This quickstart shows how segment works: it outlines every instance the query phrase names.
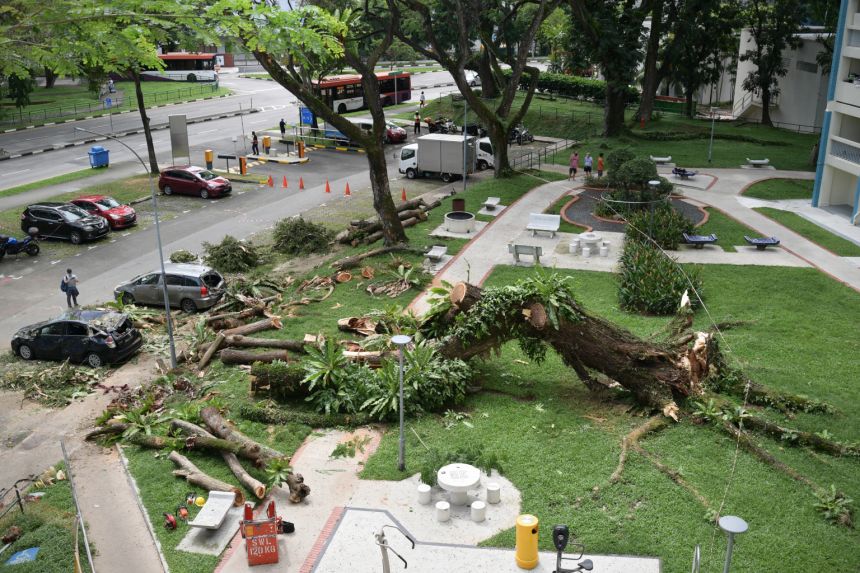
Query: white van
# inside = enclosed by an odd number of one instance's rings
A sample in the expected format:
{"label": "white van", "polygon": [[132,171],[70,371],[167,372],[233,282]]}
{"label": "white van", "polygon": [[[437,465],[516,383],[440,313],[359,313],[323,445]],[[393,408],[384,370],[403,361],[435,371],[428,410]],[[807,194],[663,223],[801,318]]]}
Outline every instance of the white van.
{"label": "white van", "polygon": [[485,137],[478,140],[477,157],[477,170],[484,170],[490,168],[494,168],[494,156],[492,143],[489,137]]}

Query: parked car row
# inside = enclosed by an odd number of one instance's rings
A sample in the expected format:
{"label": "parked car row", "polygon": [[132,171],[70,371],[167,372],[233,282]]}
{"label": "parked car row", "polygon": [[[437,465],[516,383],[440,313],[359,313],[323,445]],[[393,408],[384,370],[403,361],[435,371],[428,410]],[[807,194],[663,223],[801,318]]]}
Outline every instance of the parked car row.
{"label": "parked car row", "polygon": [[[99,367],[108,363],[122,362],[138,351],[144,341],[127,314],[113,311],[73,309],[55,318],[21,328],[12,338],[11,345],[13,352],[25,360],[67,360],[84,363],[92,367]],[[143,274],[117,286],[114,291],[115,297],[125,304],[163,305],[163,294],[166,286],[170,305],[189,313],[210,308],[220,300],[226,289],[224,278],[215,270],[202,264],[165,264],[164,275],[158,270]]]}

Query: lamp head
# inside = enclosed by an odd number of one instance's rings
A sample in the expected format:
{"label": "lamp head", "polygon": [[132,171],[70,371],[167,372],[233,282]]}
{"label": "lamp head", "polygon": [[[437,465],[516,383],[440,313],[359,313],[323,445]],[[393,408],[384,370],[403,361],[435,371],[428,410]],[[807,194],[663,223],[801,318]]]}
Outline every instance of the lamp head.
{"label": "lamp head", "polygon": [[412,341],[412,337],[405,335],[396,335],[391,338],[392,343],[399,346],[404,346]]}

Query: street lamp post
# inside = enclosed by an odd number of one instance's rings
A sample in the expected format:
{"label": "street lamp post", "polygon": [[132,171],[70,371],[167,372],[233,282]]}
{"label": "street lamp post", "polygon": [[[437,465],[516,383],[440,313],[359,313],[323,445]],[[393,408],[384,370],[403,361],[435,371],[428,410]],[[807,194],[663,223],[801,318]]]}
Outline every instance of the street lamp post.
{"label": "street lamp post", "polygon": [[722,516],[718,522],[719,526],[727,535],[727,547],[726,556],[723,573],[729,573],[731,564],[733,550],[734,538],[735,534],[741,534],[747,531],[748,525],[742,518],[734,516]]}
{"label": "street lamp post", "polygon": [[398,471],[405,471],[405,444],[404,421],[404,398],[403,394],[404,390],[403,386],[404,364],[404,347],[411,342],[412,338],[407,335],[394,335],[391,340],[399,349],[399,440]]}
{"label": "street lamp post", "polygon": [[710,107],[710,111],[712,119],[712,123],[711,130],[709,146],[708,151],[708,163],[710,166],[712,159],[712,149],[714,136],[715,118],[715,113],[718,108],[714,107]]}
{"label": "street lamp post", "polygon": [[650,220],[649,227],[649,232],[652,238],[654,235],[654,206],[656,199],[657,195],[657,191],[660,185],[661,181],[656,179],[648,181],[648,184],[652,191],[652,195],[649,202]]}
{"label": "street lamp post", "polygon": [[111,139],[119,143],[128,149],[141,163],[148,175],[151,195],[153,206],[158,253],[162,278],[162,291],[166,316],[166,322],[169,342],[169,346],[171,365],[173,369],[177,368],[177,363],[175,347],[166,280],[166,276],[160,231],[157,197],[153,176],[146,164],[139,154],[126,144],[113,136],[78,127],[75,127],[75,130],[86,132]]}

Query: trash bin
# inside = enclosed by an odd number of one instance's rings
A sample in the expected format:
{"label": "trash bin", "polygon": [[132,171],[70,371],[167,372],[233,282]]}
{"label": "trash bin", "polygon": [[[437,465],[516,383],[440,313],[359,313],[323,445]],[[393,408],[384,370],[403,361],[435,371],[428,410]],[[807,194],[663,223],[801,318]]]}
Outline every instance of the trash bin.
{"label": "trash bin", "polygon": [[91,168],[108,167],[109,165],[109,150],[108,150],[101,146],[92,146],[88,153],[90,161]]}

